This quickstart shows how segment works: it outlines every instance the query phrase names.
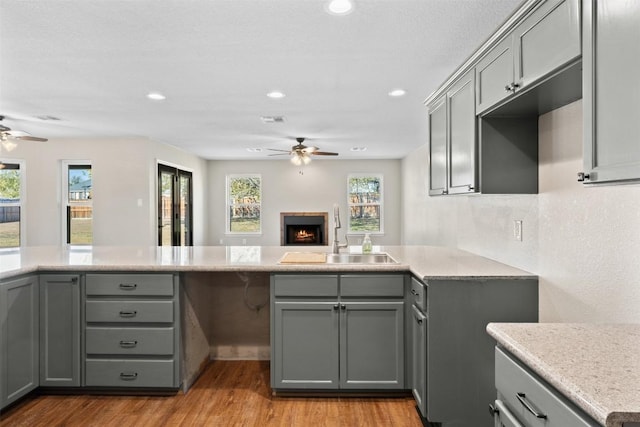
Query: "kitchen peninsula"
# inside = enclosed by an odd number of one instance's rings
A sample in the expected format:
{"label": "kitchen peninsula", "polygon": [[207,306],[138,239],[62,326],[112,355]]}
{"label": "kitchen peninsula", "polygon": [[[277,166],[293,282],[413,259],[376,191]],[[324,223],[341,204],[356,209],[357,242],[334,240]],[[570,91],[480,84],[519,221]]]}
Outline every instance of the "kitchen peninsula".
{"label": "kitchen peninsula", "polygon": [[[450,364],[448,369],[428,365],[422,368],[434,373],[424,386],[442,389],[439,393],[430,392],[427,408],[431,420],[444,421],[459,411],[459,401],[466,400],[470,418],[480,411],[486,420],[486,405],[495,395],[492,380],[485,373],[492,368],[492,342],[483,329],[489,321],[537,321],[537,277],[530,273],[458,249],[424,246],[394,246],[374,247],[374,252],[386,252],[397,262],[391,263],[357,264],[345,263],[284,264],[279,261],[292,248],[247,246],[213,247],[97,247],[31,247],[3,252],[0,256],[0,290],[20,281],[31,283],[34,292],[40,289],[39,307],[40,329],[31,330],[40,347],[40,362],[34,364],[34,380],[13,397],[14,401],[30,389],[55,385],[58,379],[43,374],[51,360],[43,360],[43,333],[44,279],[49,284],[56,283],[56,278],[67,280],[70,295],[76,292],[81,329],[69,353],[79,361],[74,386],[87,387],[135,387],[136,381],[146,386],[188,390],[213,355],[211,333],[207,330],[213,305],[212,290],[220,286],[241,287],[226,283],[231,278],[251,276],[255,283],[268,286],[269,279],[289,277],[293,280],[323,277],[337,281],[343,293],[348,282],[354,285],[350,302],[343,299],[341,304],[359,303],[358,296],[368,292],[366,284],[370,278],[377,290],[383,289],[387,279],[400,284],[397,300],[401,308],[396,313],[397,335],[400,345],[397,390],[409,391],[416,381],[412,377],[416,371],[412,357],[412,334],[414,319],[412,313],[413,285],[423,286],[430,317],[428,329],[431,333],[426,348],[432,361],[440,360]],[[142,339],[118,338],[115,345],[106,348],[104,344],[110,328],[120,330],[140,330],[145,334],[168,334],[170,330],[178,331],[175,350],[145,347]],[[138,368],[152,371],[155,383],[144,383]],[[451,356],[452,345],[463,336],[461,344],[469,349]],[[116,303],[129,304],[114,315],[103,312]],[[326,247],[304,247],[304,252],[328,252]],[[145,301],[152,310],[148,312],[131,305]],[[233,327],[234,316],[222,319],[225,328]],[[122,362],[150,362],[134,369]],[[369,299],[375,303],[381,299],[372,293]],[[455,375],[460,369],[469,371],[467,375]],[[171,313],[170,305],[180,308]],[[264,321],[274,323],[273,316]],[[470,382],[483,385],[469,387]],[[469,389],[461,395],[460,388]]]}

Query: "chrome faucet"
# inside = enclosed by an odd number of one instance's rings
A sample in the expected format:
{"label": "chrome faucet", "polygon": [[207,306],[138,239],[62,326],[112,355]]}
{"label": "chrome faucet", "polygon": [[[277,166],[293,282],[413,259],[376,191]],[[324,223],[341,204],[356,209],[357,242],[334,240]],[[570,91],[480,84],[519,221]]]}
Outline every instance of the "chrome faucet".
{"label": "chrome faucet", "polygon": [[334,206],[334,236],[332,248],[332,252],[335,254],[339,253],[340,249],[348,247],[348,240],[345,234],[345,243],[340,243],[338,240],[338,230],[341,226],[339,214],[339,207],[336,203]]}

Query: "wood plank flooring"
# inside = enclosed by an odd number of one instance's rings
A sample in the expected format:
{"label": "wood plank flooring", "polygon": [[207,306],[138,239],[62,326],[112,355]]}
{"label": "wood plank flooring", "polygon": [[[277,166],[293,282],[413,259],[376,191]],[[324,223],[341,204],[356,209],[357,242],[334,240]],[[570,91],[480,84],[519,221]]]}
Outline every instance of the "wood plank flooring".
{"label": "wood plank flooring", "polygon": [[165,397],[66,395],[33,395],[0,415],[0,427],[27,426],[102,426],[124,427],[135,426],[241,426],[245,427],[280,426],[379,426],[422,427],[412,396],[384,398],[372,397],[273,397],[269,385],[269,361],[213,361],[188,393]]}

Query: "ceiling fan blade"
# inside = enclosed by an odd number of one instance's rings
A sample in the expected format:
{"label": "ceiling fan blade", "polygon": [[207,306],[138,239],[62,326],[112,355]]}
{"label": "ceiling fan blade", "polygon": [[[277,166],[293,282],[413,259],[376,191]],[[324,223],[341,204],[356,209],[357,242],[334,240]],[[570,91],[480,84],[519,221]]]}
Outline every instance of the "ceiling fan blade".
{"label": "ceiling fan blade", "polygon": [[312,146],[307,146],[301,150],[304,153],[308,154],[312,154],[318,151],[319,149],[318,147]]}
{"label": "ceiling fan blade", "polygon": [[338,153],[332,152],[328,152],[316,151],[309,154],[317,155],[334,156],[336,156],[340,154]]}
{"label": "ceiling fan blade", "polygon": [[268,156],[280,156],[289,155],[289,153],[287,152],[285,153],[280,153],[268,154]]}
{"label": "ceiling fan blade", "polygon": [[0,124],[0,132],[9,132],[11,129],[8,127],[4,126]]}
{"label": "ceiling fan blade", "polygon": [[16,139],[29,141],[40,142],[45,142],[49,140],[46,138],[36,137],[32,136],[28,136],[24,135],[26,136],[19,136],[13,137]]}
{"label": "ceiling fan blade", "polygon": [[286,153],[290,153],[290,150],[275,149],[269,148],[268,149],[268,150],[273,151],[283,152]]}

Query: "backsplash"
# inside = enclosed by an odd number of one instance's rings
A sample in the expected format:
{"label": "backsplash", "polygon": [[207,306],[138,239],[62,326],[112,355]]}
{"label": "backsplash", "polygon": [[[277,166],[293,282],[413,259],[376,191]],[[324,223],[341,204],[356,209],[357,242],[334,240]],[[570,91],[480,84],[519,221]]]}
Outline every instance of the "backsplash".
{"label": "backsplash", "polygon": [[[430,197],[426,196],[428,151],[426,144],[403,161],[403,243],[453,246],[527,270],[540,275],[540,322],[640,322],[640,266],[640,184],[586,188],[576,181],[576,173],[582,170],[582,101],[578,101],[539,117],[539,195],[482,195],[447,197]],[[514,239],[513,220],[523,220],[523,241]]]}

